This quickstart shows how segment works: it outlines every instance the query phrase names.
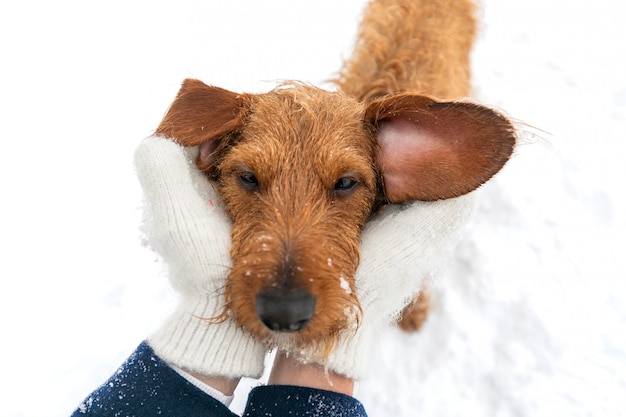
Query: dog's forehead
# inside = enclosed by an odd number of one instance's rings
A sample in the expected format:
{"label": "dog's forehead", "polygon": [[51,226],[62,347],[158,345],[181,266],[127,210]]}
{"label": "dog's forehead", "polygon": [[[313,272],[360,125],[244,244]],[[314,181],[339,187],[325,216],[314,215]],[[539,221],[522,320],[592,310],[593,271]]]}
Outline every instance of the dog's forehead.
{"label": "dog's forehead", "polygon": [[263,95],[259,95],[253,106],[246,130],[256,137],[263,137],[267,140],[274,141],[276,146],[283,146],[290,149],[296,147],[299,152],[313,151],[316,149],[334,147],[354,147],[369,152],[371,139],[363,123],[364,110],[362,105],[353,98],[337,92],[332,92],[309,86],[296,84],[290,84]]}
{"label": "dog's forehead", "polygon": [[[374,157],[375,153],[375,138],[364,122],[364,110],[362,105],[354,99],[341,93],[335,93],[308,86],[295,85],[278,89],[269,93],[255,96],[250,106],[236,146],[231,148],[227,158],[221,165],[222,169],[234,171],[251,170],[262,183],[275,183],[296,184],[306,180],[310,185],[322,183],[325,187],[332,186],[341,177],[347,175],[358,177],[372,187],[375,181]],[[298,176],[299,182],[292,181],[290,176]]]}
{"label": "dog's forehead", "polygon": [[[370,212],[377,184],[377,175],[374,160],[375,150],[373,133],[363,122],[364,111],[361,104],[340,94],[305,89],[298,91],[282,91],[254,97],[232,146],[228,147],[219,164],[221,191],[237,230],[248,230],[269,222],[286,221],[304,231],[311,225],[330,222],[343,207],[353,220],[353,227],[358,228]],[[335,192],[338,183],[346,179],[359,184],[346,206],[334,203],[338,196]],[[242,174],[253,174],[255,192],[250,194],[242,184]],[[248,204],[256,204],[255,210],[251,211]],[[247,218],[248,213],[254,213],[255,218]]]}

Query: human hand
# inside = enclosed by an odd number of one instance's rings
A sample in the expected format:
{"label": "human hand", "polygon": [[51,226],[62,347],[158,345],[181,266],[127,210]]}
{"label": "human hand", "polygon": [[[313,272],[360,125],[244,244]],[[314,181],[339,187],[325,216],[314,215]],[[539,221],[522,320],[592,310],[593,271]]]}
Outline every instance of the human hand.
{"label": "human hand", "polygon": [[367,223],[362,233],[361,262],[356,275],[356,289],[362,312],[358,327],[345,329],[336,348],[326,360],[325,366],[331,371],[358,380],[365,375],[367,368],[367,358],[372,339],[383,326],[397,319],[403,308],[418,294],[426,280],[434,276],[452,252],[473,212],[475,197],[473,193],[461,197],[433,202],[417,201],[400,205],[387,205]]}
{"label": "human hand", "polygon": [[224,312],[223,290],[231,263],[229,255],[231,222],[219,205],[218,198],[211,184],[194,164],[197,148],[184,148],[169,139],[159,136],[152,136],[143,141],[136,152],[135,159],[137,173],[144,192],[144,225],[147,242],[160,256],[167,267],[171,284],[180,294],[180,302],[176,310],[148,340],[157,355],[170,364],[196,374],[229,378],[258,377],[262,374],[266,348],[242,330],[228,316],[223,320],[213,320]]}

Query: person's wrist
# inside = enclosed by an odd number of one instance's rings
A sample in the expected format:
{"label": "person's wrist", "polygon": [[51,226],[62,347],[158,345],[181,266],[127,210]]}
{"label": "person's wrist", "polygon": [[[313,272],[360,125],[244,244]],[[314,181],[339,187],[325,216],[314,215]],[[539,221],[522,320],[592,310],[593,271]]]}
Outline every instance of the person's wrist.
{"label": "person's wrist", "polygon": [[292,354],[287,353],[283,351],[278,351],[275,358],[273,367],[269,379],[268,384],[275,385],[285,385],[300,386],[324,390],[337,392],[348,395],[352,395],[354,390],[354,380],[348,377],[332,371],[317,363],[310,363],[304,362]]}

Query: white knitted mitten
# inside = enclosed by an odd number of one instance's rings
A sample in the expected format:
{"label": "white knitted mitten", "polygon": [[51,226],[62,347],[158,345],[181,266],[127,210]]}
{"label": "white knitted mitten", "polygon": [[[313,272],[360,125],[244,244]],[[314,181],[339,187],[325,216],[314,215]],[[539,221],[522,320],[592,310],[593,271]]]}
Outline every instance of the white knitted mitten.
{"label": "white knitted mitten", "polygon": [[180,293],[181,299],[177,309],[148,341],[159,357],[171,364],[189,371],[211,376],[234,378],[245,376],[255,378],[262,374],[266,348],[243,331],[230,319],[220,322],[211,322],[202,319],[215,318],[223,312],[224,304],[223,290],[231,263],[229,255],[231,222],[218,204],[218,198],[210,183],[196,167],[194,161],[198,148],[184,148],[164,137],[152,136],[142,142],[135,154],[136,169],[144,192],[145,227],[148,244],[161,256],[167,267],[172,286]]}
{"label": "white knitted mitten", "polygon": [[336,349],[331,355],[326,364],[330,370],[357,380],[363,377],[367,368],[370,344],[377,331],[397,318],[402,309],[418,294],[425,280],[435,275],[460,239],[464,226],[470,218],[474,207],[474,196],[470,194],[462,197],[434,202],[413,202],[402,205],[388,205],[374,218],[367,223],[362,234],[361,253],[361,263],[357,271],[356,280],[357,293],[362,309],[361,323],[357,330],[345,330]]}

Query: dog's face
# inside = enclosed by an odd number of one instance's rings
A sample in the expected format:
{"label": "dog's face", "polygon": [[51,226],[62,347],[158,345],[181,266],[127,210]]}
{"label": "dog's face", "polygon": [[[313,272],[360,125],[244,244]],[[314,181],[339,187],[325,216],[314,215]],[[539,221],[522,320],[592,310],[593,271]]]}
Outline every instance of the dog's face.
{"label": "dog's face", "polygon": [[357,301],[353,278],[358,262],[359,233],[371,211],[376,193],[376,172],[373,164],[375,145],[372,135],[361,122],[362,108],[352,100],[332,94],[313,94],[313,90],[301,87],[297,89],[283,89],[264,95],[248,97],[248,113],[240,131],[227,138],[228,148],[213,158],[211,149],[215,144],[201,146],[202,163],[212,165],[226,209],[233,221],[231,257],[233,264],[226,289],[226,299],[230,310],[241,325],[262,338],[296,339],[306,345],[334,335],[347,325],[348,318],[356,316]]}
{"label": "dog's face", "polygon": [[506,119],[491,110],[470,103],[437,103],[427,97],[400,95],[362,103],[348,96],[298,84],[287,85],[262,95],[239,95],[187,79],[157,131],[187,146],[201,146],[197,165],[217,182],[220,195],[233,222],[231,257],[233,266],[227,281],[225,295],[227,310],[241,326],[261,339],[297,348],[313,346],[322,357],[331,349],[340,331],[357,324],[360,311],[354,278],[359,262],[360,231],[380,201],[434,200],[459,196],[476,188],[499,170],[510,156],[515,141],[512,127]]}

